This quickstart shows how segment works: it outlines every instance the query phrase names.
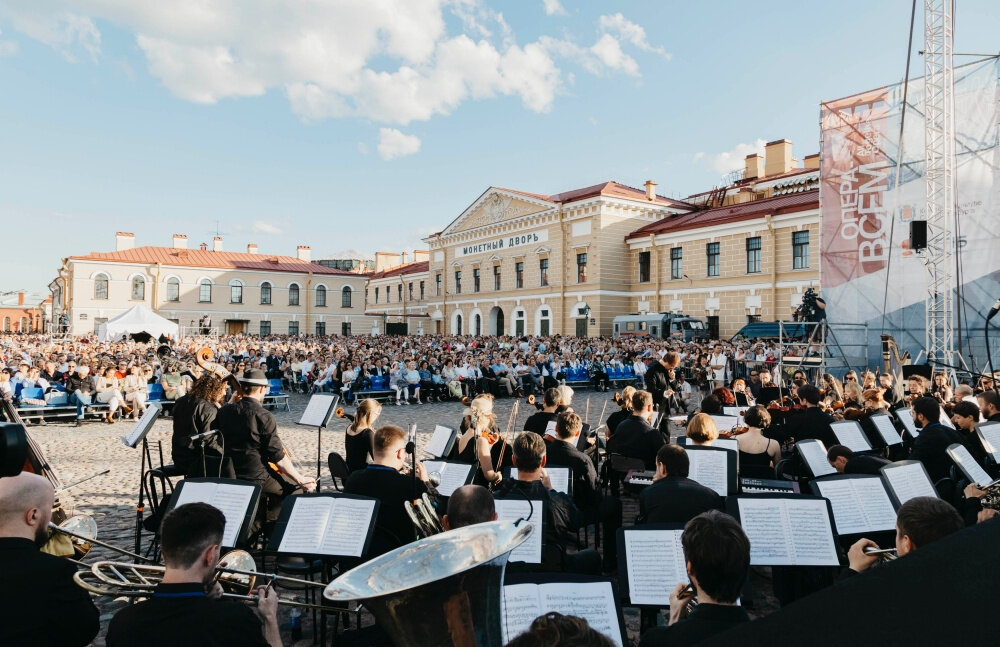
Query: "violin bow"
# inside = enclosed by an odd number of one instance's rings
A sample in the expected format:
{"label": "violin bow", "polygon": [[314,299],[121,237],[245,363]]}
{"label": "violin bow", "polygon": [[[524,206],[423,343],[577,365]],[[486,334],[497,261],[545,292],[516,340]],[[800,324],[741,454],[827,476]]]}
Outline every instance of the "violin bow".
{"label": "violin bow", "polygon": [[519,400],[515,398],[505,433],[502,439],[501,449],[496,466],[494,467],[494,471],[499,473],[499,469],[502,467],[502,463],[507,444],[507,439],[516,419],[519,407]]}

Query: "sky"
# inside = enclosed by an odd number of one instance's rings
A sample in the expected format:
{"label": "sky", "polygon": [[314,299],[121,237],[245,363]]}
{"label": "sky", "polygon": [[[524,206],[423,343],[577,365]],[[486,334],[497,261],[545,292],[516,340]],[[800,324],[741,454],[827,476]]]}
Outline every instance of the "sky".
{"label": "sky", "polygon": [[[242,251],[255,242],[263,253],[294,255],[296,245],[310,245],[314,260],[349,249],[398,252],[425,247],[420,239],[445,227],[491,185],[550,195],[611,180],[638,187],[651,178],[661,194],[678,197],[709,189],[769,140],[788,138],[798,159],[819,151],[819,103],[898,81],[904,74],[911,2],[906,0],[643,2],[580,2],[553,0],[0,0],[0,292],[23,289],[45,293],[64,256],[113,250],[115,231],[134,232],[137,245],[170,245],[172,233],[187,234],[192,247],[221,233],[226,251]],[[957,1],[955,52],[998,52],[1000,17],[993,0]],[[918,8],[911,76],[922,76],[922,1]]]}

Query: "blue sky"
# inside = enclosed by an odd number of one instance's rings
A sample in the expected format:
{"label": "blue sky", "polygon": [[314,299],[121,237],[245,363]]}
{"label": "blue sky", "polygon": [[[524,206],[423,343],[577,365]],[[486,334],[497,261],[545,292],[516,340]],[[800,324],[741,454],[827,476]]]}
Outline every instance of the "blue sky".
{"label": "blue sky", "polygon": [[[193,244],[210,240],[219,226],[228,250],[241,251],[252,241],[265,253],[294,254],[296,244],[311,245],[314,258],[349,249],[399,251],[421,245],[420,238],[444,227],[491,184],[551,194],[614,179],[635,186],[653,178],[666,195],[681,196],[710,188],[761,141],[790,138],[797,158],[818,152],[818,102],[897,81],[903,74],[910,5],[907,0],[819,2],[572,2],[568,0],[356,0],[286,3],[261,0],[0,0],[0,218],[4,224],[0,289],[45,290],[63,256],[114,249],[114,231],[133,231],[138,244],[169,245],[171,233],[186,233]],[[997,52],[1000,18],[994,1],[958,1],[956,52]],[[911,76],[923,74],[920,2]]]}

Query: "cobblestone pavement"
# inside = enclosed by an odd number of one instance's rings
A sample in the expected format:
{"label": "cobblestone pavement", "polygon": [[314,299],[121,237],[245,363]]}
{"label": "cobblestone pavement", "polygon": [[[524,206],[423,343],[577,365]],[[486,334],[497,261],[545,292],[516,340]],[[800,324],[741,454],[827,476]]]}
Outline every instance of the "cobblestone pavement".
{"label": "cobblestone pavement", "polygon": [[[61,494],[60,499],[69,514],[88,514],[96,520],[101,540],[123,548],[133,549],[140,474],[141,450],[127,447],[121,440],[132,428],[132,421],[121,421],[111,425],[95,421],[79,428],[60,422],[28,429],[65,485],[109,468],[112,472],[87,481]],[[293,394],[289,398],[289,412],[280,407],[275,412],[280,436],[300,471],[307,475],[316,475],[317,433],[315,429],[296,425],[309,400],[306,396]],[[387,403],[379,420],[379,424],[417,425],[418,449],[426,445],[436,424],[458,427],[464,406],[456,402],[430,404],[397,406]],[[330,429],[323,430],[321,452],[323,489],[331,488],[326,456],[333,451],[343,454],[346,420],[333,419]],[[158,444],[162,444],[163,462],[170,463],[171,418],[160,417],[148,436],[155,466],[160,464]],[[605,417],[616,409],[609,393],[589,394],[589,417],[595,427],[604,402],[608,401]],[[760,594],[759,611],[775,608],[770,596],[769,572],[761,571],[752,578]],[[103,598],[96,601],[102,612],[102,630],[93,644],[102,647],[107,621],[124,602]],[[512,399],[499,399],[494,406],[501,431],[506,427],[513,403]],[[630,640],[638,641],[638,610],[625,609]],[[631,524],[638,512],[634,498],[624,498],[624,517],[626,525]],[[122,558],[111,551],[96,546],[86,561]],[[522,429],[524,421],[536,410],[522,401],[514,429]],[[582,393],[575,398],[575,409],[586,417],[588,394]],[[281,608],[285,645],[293,644],[285,628],[287,609]],[[310,644],[310,621],[305,615],[307,639],[294,644]],[[147,532],[143,537],[143,548],[150,537]]]}

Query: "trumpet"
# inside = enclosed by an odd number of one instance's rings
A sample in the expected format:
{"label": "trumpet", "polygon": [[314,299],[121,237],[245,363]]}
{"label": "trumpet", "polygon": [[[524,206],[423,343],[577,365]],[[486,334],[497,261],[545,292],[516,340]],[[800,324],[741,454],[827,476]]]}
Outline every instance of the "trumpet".
{"label": "trumpet", "polygon": [[697,594],[692,584],[689,583],[680,595],[679,598],[684,607],[679,614],[679,619],[684,619],[698,606]]}
{"label": "trumpet", "polygon": [[469,396],[463,396],[461,399],[461,403],[465,406],[470,406],[471,402]]}
{"label": "trumpet", "polygon": [[355,415],[346,413],[343,407],[336,407],[334,414],[337,418],[350,420],[353,423],[355,420]]}
{"label": "trumpet", "polygon": [[872,547],[866,547],[863,552],[867,555],[879,557],[881,561],[886,562],[892,561],[898,558],[897,548],[889,548],[883,549]]}
{"label": "trumpet", "polygon": [[[121,597],[148,597],[163,578],[167,567],[150,564],[136,564],[106,561],[99,561],[91,565],[89,570],[78,571],[73,578],[77,585],[95,595]],[[278,581],[293,582],[296,586],[326,588],[324,583],[256,571],[254,558],[246,551],[234,550],[224,555],[216,569],[216,579],[224,588],[223,598],[253,602],[259,598],[252,594],[257,578],[268,580],[267,587]],[[279,598],[278,604],[310,609],[331,610],[329,605],[312,604]]]}
{"label": "trumpet", "polygon": [[544,404],[536,402],[535,394],[529,394],[526,399],[528,405],[535,406],[537,410],[544,410]]}

